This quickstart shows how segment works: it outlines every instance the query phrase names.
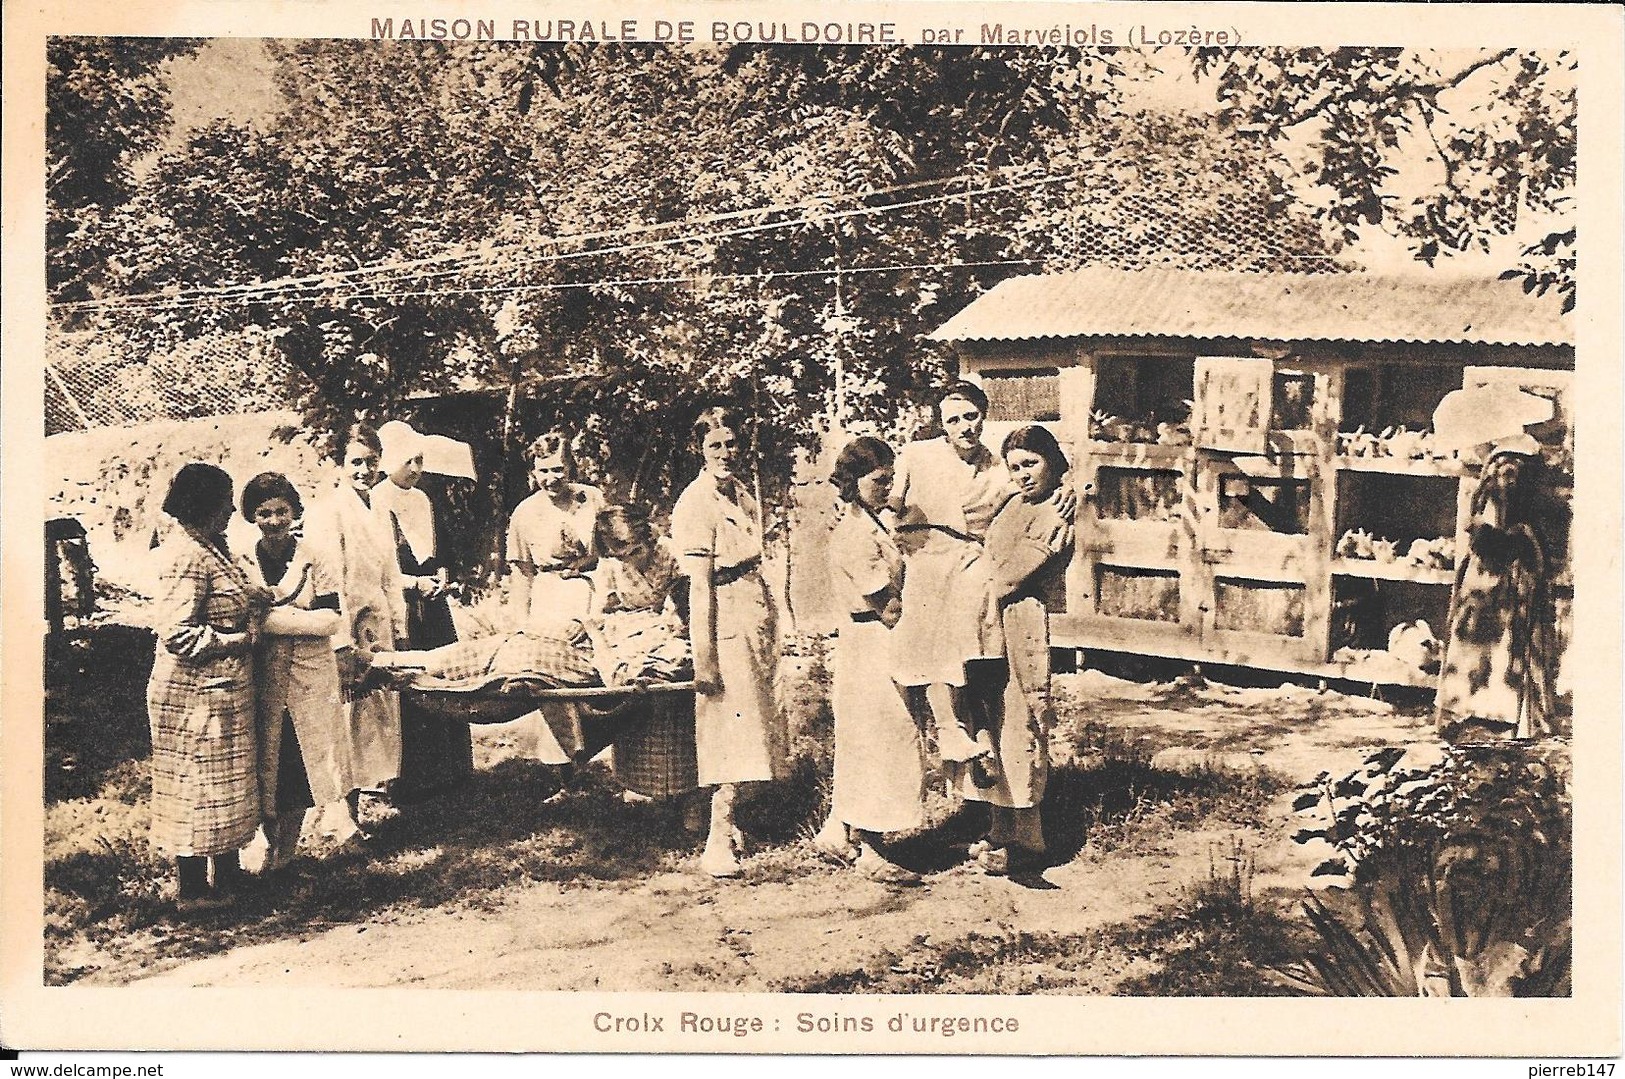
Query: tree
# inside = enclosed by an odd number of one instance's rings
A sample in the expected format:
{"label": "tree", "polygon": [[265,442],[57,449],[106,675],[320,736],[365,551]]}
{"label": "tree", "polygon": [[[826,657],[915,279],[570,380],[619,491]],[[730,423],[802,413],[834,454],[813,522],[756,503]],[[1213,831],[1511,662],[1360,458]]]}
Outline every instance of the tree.
{"label": "tree", "polygon": [[71,240],[105,292],[142,299],[95,309],[158,352],[198,335],[260,326],[311,381],[310,422],[332,432],[359,415],[384,419],[426,394],[478,393],[478,429],[459,432],[499,448],[488,498],[499,511],[522,494],[514,453],[536,428],[571,419],[591,453],[620,463],[625,485],[659,504],[692,472],[684,432],[707,400],[732,397],[750,412],[767,495],[787,481],[792,453],[833,423],[886,425],[944,373],[950,358],[922,338],[984,289],[1013,274],[1107,260],[1258,268],[1309,259],[1332,269],[1327,244],[1262,177],[1256,145],[1234,143],[1197,120],[1127,115],[1119,86],[1137,75],[1120,55],[1076,50],[611,46],[310,41],[269,44],[287,108],[262,130],[217,123],[158,158],[133,198]]}
{"label": "tree", "polygon": [[[132,196],[139,182],[134,169],[141,158],[158,148],[169,129],[170,119],[164,72],[167,62],[196,51],[202,42],[183,39],[126,39],[54,37],[47,42],[46,154],[47,158],[47,253],[47,284],[53,300],[81,299],[89,295],[83,278],[95,268],[94,252],[69,243],[71,235]],[[92,256],[88,262],[61,257],[76,252]]]}
{"label": "tree", "polygon": [[[1575,230],[1563,221],[1572,204],[1576,149],[1576,58],[1570,53],[1506,49],[1473,53],[1344,47],[1336,50],[1300,49],[1196,50],[1193,63],[1198,76],[1216,79],[1221,121],[1240,132],[1260,136],[1278,150],[1278,182],[1300,184],[1318,199],[1319,213],[1352,240],[1369,225],[1408,240],[1417,258],[1430,264],[1452,253],[1488,248],[1493,237],[1511,234],[1524,214],[1553,222],[1504,276],[1523,279],[1526,291],[1558,290],[1568,311],[1574,302]],[[1298,171],[1290,163],[1295,156],[1304,159]]]}

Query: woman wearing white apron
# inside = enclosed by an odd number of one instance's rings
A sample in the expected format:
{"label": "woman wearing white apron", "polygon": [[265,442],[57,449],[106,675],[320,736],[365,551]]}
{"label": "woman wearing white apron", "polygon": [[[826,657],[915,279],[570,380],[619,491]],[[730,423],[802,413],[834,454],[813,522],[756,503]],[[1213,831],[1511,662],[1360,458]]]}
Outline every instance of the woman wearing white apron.
{"label": "woman wearing white apron", "polygon": [[262,538],[244,561],[250,580],[272,592],[273,604],[264,618],[256,651],[257,716],[259,737],[259,785],[266,853],[262,871],[271,872],[288,865],[294,856],[308,807],[338,803],[349,792],[348,748],[338,670],[331,642],[341,623],[338,576],[311,545],[297,536],[291,527],[304,509],[292,482],[279,473],[262,473],[244,485],[241,502],[242,516],[261,530]]}
{"label": "woman wearing white apron", "polygon": [[734,412],[716,407],[702,412],[695,425],[695,439],[704,461],[704,471],[682,492],[672,513],[672,539],[690,584],[690,629],[694,666],[698,782],[714,788],[709,834],[700,867],[714,877],[739,875],[734,810],[737,783],[778,779],[785,773],[787,737],[784,722],[775,705],[774,686],[779,655],[774,602],[760,570],[763,552],[756,503],[734,474],[743,428]]}
{"label": "woman wearing white apron", "polygon": [[[372,651],[408,648],[404,593],[394,539],[381,516],[373,512],[370,500],[383,448],[375,431],[366,425],[356,425],[344,437],[341,460],[344,479],[340,487],[313,509],[306,526],[306,537],[322,559],[337,570],[342,624],[332,640],[342,674],[349,673],[354,684],[357,672],[365,672]],[[351,819],[356,822],[361,790],[380,791],[399,775],[401,752],[398,694],[377,688],[345,703],[346,731],[349,741],[347,790]]]}
{"label": "woman wearing white apron", "polygon": [[[526,451],[532,460],[531,480],[536,490],[513,511],[506,537],[507,592],[511,623],[518,629],[553,635],[589,615],[592,588],[589,573],[596,563],[593,539],[597,516],[605,501],[599,488],[574,483],[574,464],[567,435],[549,431],[533,441]],[[533,758],[561,767],[570,764],[581,743],[579,715],[573,705],[558,702],[515,721],[525,733],[517,739]]]}

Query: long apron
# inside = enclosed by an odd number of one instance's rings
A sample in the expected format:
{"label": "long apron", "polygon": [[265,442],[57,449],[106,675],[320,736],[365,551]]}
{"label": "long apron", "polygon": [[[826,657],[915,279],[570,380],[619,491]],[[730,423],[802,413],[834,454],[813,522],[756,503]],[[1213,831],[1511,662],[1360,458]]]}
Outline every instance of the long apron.
{"label": "long apron", "polygon": [[[264,810],[269,815],[278,804],[279,765],[283,748],[284,716],[290,718],[313,804],[322,805],[344,797],[349,789],[349,741],[346,732],[341,691],[330,637],[310,636],[262,636],[257,669],[261,799]],[[295,550],[282,584],[291,576],[300,589],[286,600],[290,606],[308,610],[319,592],[337,587],[316,570],[309,548],[302,542]]]}
{"label": "long apron", "polygon": [[723,690],[716,695],[696,694],[695,728],[698,784],[713,785],[783,778],[785,771],[787,732],[775,706],[774,688],[777,665],[777,636],[773,608],[766,580],[755,569],[730,582],[716,585],[717,660]]}
{"label": "long apron", "polygon": [[851,827],[871,832],[891,832],[917,828],[924,823],[925,768],[920,730],[892,674],[894,631],[877,622],[849,622],[840,628],[832,655],[832,706],[835,727],[832,796],[832,816]]}
{"label": "long apron", "polygon": [[901,686],[920,686],[936,684],[964,686],[967,661],[999,654],[999,638],[986,603],[986,583],[981,542],[934,528],[918,530],[905,556],[907,570],[902,596],[902,615],[894,631],[895,678]]}

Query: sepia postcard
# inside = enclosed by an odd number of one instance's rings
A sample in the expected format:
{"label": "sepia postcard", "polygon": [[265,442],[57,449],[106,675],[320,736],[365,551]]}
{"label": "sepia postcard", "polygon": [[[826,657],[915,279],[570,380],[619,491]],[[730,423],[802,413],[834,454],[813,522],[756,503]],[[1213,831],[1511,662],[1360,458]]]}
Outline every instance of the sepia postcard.
{"label": "sepia postcard", "polygon": [[33,1050],[1605,1058],[1621,1053],[1621,11],[1603,6],[908,2],[94,2],[6,9],[0,1047]]}

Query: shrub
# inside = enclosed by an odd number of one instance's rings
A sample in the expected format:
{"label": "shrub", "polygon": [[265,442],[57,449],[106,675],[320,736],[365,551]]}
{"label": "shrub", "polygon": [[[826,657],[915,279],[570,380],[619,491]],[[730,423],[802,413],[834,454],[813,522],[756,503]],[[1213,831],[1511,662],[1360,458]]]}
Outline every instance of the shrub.
{"label": "shrub", "polygon": [[1325,772],[1306,785],[1293,806],[1300,812],[1318,814],[1325,824],[1296,833],[1297,843],[1328,842],[1335,852],[1312,875],[1340,880],[1346,886],[1306,900],[1304,908],[1321,944],[1292,976],[1304,988],[1334,996],[1555,996],[1569,993],[1572,952],[1572,811],[1569,789],[1570,762],[1566,742],[1448,746],[1432,765],[1400,768],[1406,751],[1391,747],[1368,756],[1363,768],[1335,782]]}

